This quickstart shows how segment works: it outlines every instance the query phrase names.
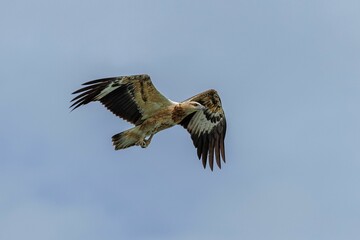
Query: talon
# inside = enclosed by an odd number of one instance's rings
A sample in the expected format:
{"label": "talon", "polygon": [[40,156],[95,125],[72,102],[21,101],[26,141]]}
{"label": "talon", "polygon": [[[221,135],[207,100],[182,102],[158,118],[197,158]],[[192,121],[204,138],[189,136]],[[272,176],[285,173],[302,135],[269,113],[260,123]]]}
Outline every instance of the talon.
{"label": "talon", "polygon": [[144,141],[140,142],[140,146],[143,148],[145,148],[149,145],[148,144],[145,139]]}

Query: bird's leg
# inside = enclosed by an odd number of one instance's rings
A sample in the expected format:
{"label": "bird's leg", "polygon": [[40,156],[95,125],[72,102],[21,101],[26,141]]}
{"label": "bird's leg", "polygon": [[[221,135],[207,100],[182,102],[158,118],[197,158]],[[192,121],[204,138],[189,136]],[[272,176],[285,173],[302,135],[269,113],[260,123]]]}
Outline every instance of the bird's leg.
{"label": "bird's leg", "polygon": [[155,135],[153,134],[152,133],[148,139],[145,139],[145,138],[141,141],[139,141],[137,145],[139,145],[143,148],[145,148],[149,145],[151,141],[153,136]]}
{"label": "bird's leg", "polygon": [[151,134],[149,138],[148,139],[144,139],[143,143],[146,145],[142,146],[140,147],[146,148],[150,143],[154,135],[155,134]]}

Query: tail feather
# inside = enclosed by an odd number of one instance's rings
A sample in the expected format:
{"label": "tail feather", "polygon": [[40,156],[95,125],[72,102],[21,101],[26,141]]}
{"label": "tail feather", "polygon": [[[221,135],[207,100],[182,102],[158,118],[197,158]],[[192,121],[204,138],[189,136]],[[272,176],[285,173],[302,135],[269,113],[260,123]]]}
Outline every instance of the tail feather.
{"label": "tail feather", "polygon": [[136,145],[136,143],[138,143],[141,138],[141,136],[138,132],[137,129],[138,131],[137,127],[135,127],[130,129],[112,136],[112,141],[115,148],[115,150],[125,149],[126,148]]}

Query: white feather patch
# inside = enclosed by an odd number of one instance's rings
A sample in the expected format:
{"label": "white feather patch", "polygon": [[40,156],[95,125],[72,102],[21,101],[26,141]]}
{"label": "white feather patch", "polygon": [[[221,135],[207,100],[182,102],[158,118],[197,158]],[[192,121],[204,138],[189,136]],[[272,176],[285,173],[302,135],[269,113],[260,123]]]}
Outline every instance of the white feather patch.
{"label": "white feather patch", "polygon": [[213,123],[206,118],[205,114],[201,111],[195,114],[195,115],[191,120],[189,124],[189,128],[191,131],[192,132],[198,135],[199,135],[206,132],[209,133],[217,124],[218,123]]}
{"label": "white feather patch", "polygon": [[112,92],[114,90],[120,87],[121,85],[121,81],[122,83],[121,79],[118,79],[108,84],[94,99],[97,100],[99,100],[104,97],[108,94]]}

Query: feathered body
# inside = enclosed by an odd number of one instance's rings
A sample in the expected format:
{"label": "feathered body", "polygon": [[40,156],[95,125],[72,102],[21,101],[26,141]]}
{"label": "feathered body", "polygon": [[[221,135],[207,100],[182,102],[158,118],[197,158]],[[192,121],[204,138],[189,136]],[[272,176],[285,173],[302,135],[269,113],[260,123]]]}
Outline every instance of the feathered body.
{"label": "feathered body", "polygon": [[208,157],[211,170],[213,169],[214,151],[217,164],[221,168],[221,157],[225,163],[225,152],[224,141],[226,130],[226,121],[224,113],[222,109],[220,98],[215,90],[209,90],[179,103],[172,101],[164,96],[154,87],[149,76],[145,74],[143,75],[124,76],[113,78],[108,78],[100,79],[84,83],[86,86],[74,92],[73,94],[80,94],[73,99],[74,103],[71,106],[73,110],[92,101],[99,101],[107,108],[116,115],[134,124],[134,127],[113,136],[112,140],[116,150],[127,148],[136,145],[138,145],[144,148],[149,145],[154,135],[158,132],[178,124],[186,128],[191,135],[194,144],[198,152],[198,157],[202,159],[205,168]]}

